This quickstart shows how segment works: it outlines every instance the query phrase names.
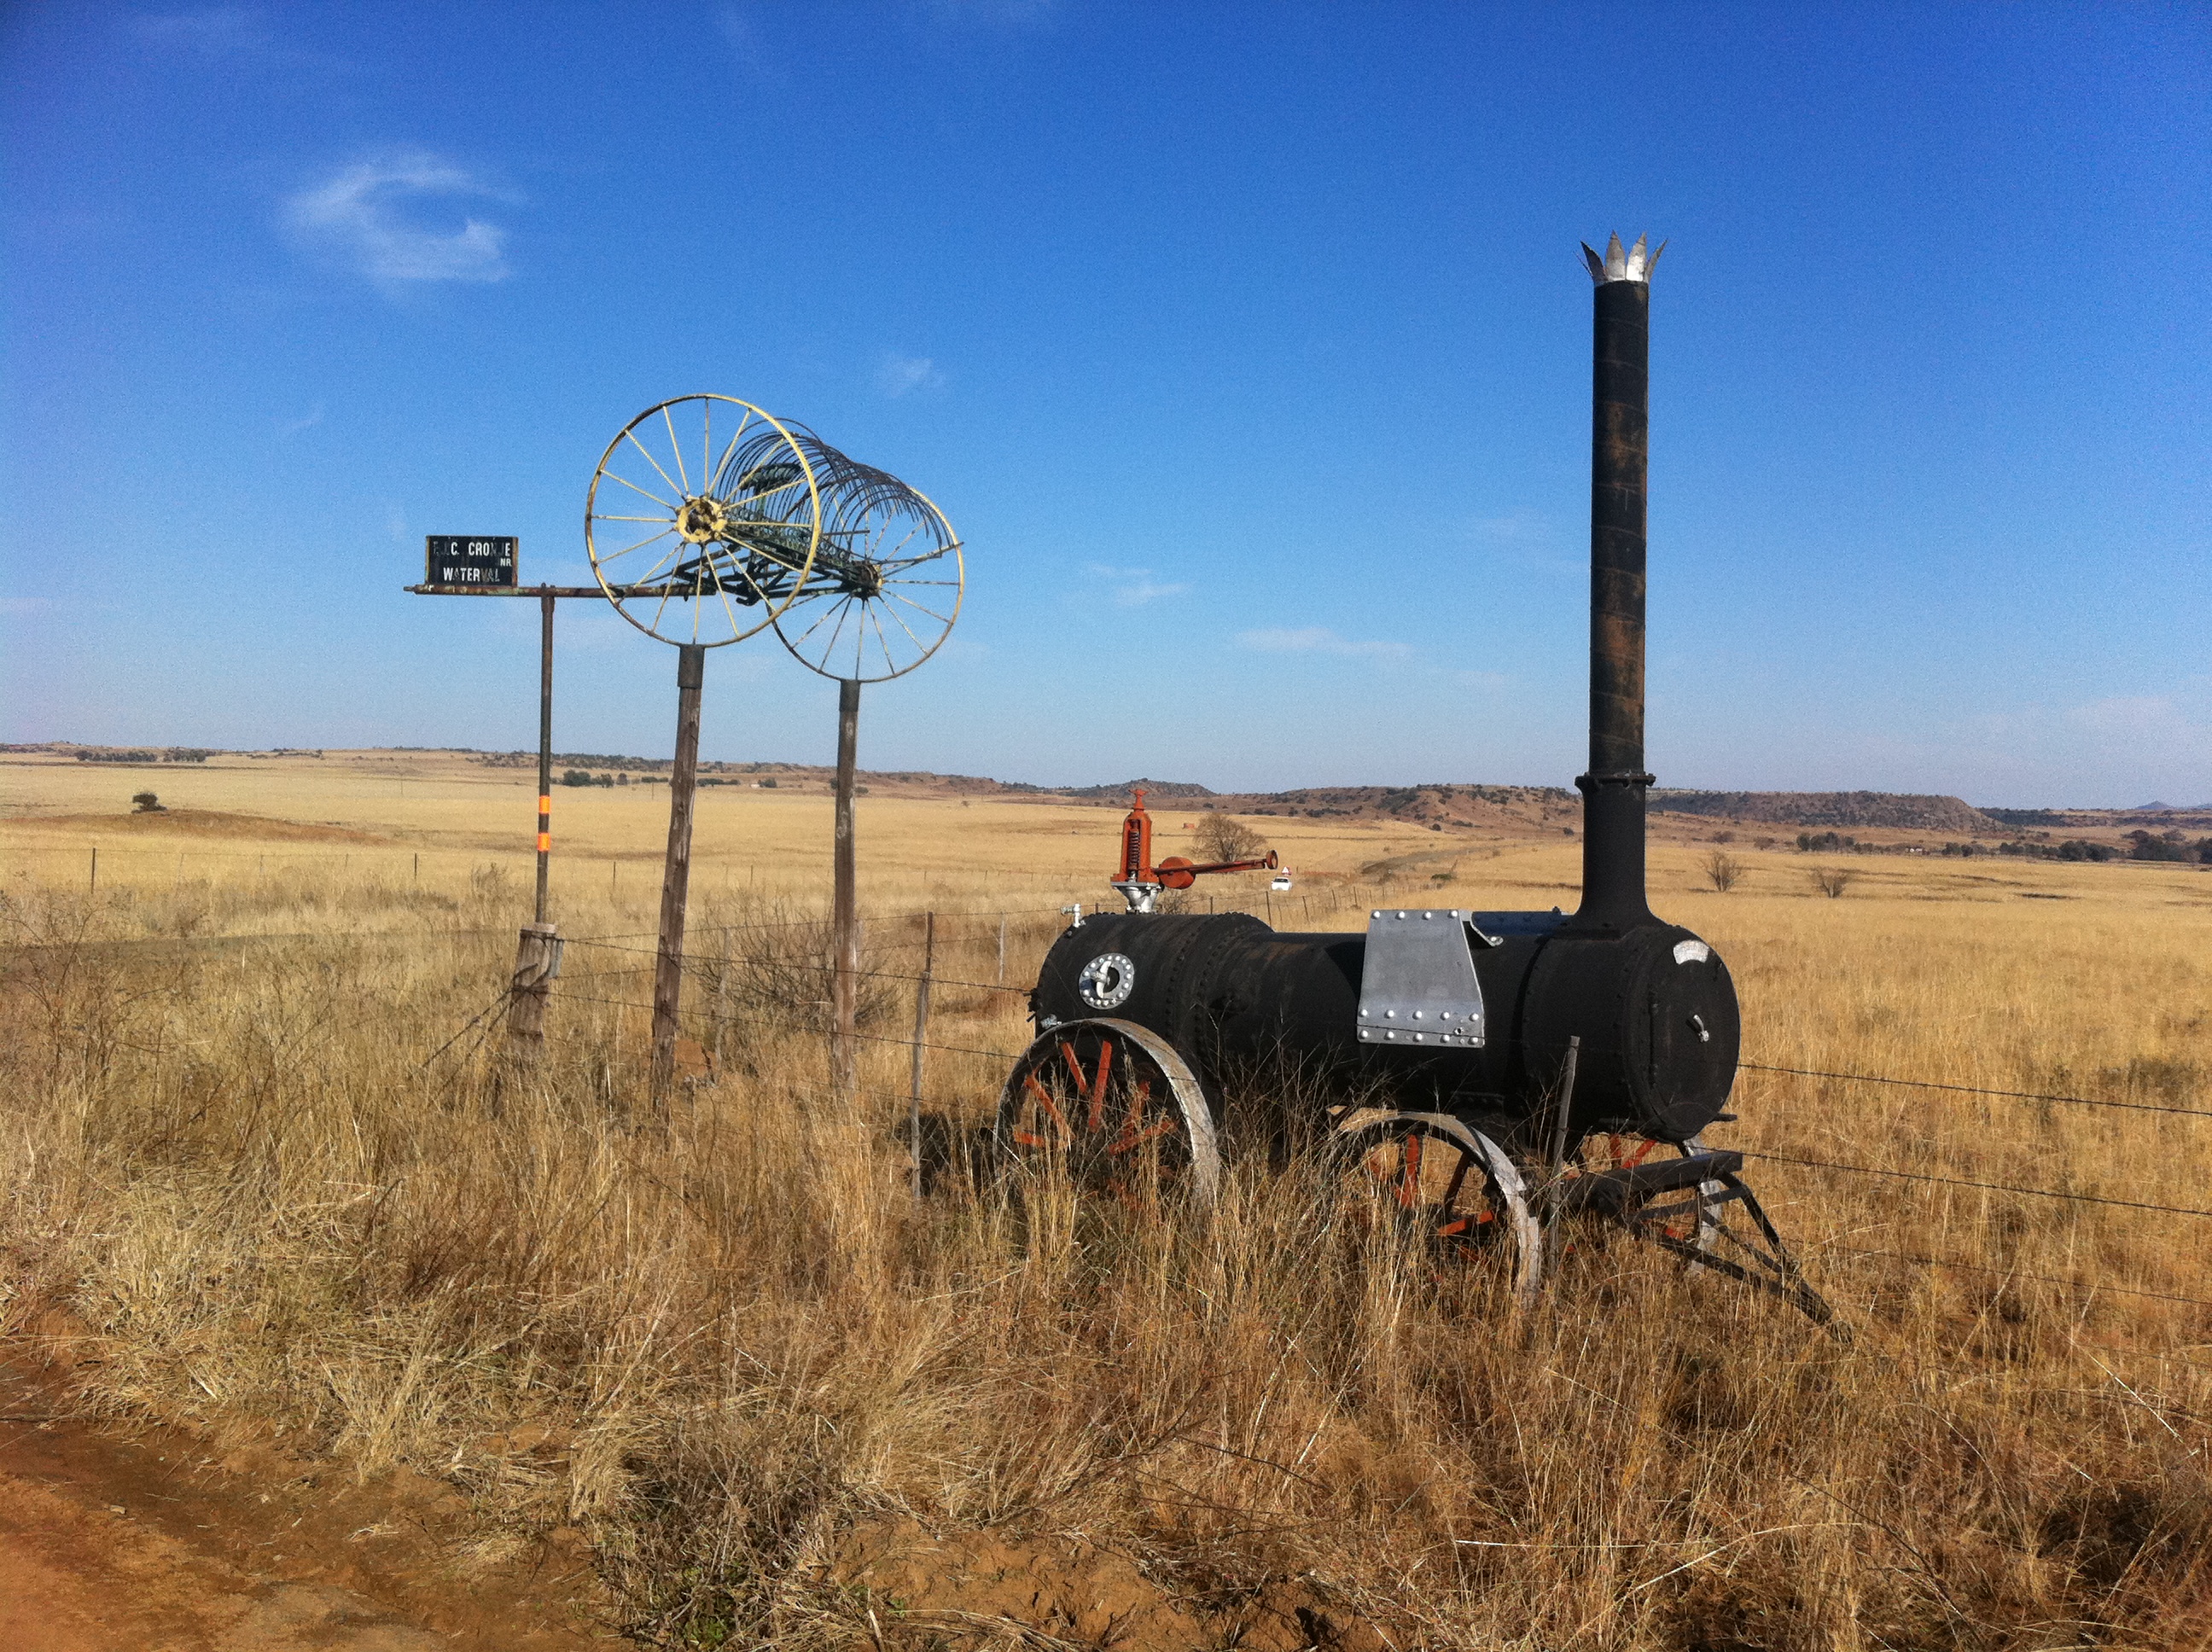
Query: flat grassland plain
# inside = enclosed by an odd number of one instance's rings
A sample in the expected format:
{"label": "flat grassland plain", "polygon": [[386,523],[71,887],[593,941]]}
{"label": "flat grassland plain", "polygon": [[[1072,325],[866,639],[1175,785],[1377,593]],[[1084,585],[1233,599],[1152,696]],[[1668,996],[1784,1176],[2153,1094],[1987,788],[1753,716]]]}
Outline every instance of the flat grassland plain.
{"label": "flat grassland plain", "polygon": [[[830,1102],[821,1032],[830,801],[818,788],[710,787],[699,802],[683,1095],[658,1113],[641,1086],[665,787],[557,789],[554,913],[570,941],[538,1075],[500,1083],[495,1006],[529,908],[533,775],[440,754],[337,754],[143,768],[35,761],[0,764],[3,1315],[16,1347],[66,1331],[83,1407],[330,1461],[353,1485],[432,1482],[465,1520],[449,1560],[461,1572],[546,1551],[589,1557],[605,1619],[652,1643],[703,1647],[2021,1648],[2212,1644],[2212,875],[2185,865],[1805,855],[1734,842],[1741,881],[1715,892],[1693,843],[1654,843],[1652,904],[1721,949],[1743,994],[1747,1068],[1716,1144],[1753,1151],[1753,1181],[1852,1334],[1833,1339],[1782,1305],[1628,1243],[1581,1242],[1543,1303],[1523,1312],[1389,1229],[1349,1220],[1323,1176],[1256,1150],[1232,1155],[1221,1209],[1207,1220],[1005,1198],[957,1152],[1029,1033],[1021,993],[1072,901],[1105,902],[1115,811],[1066,804],[871,794],[858,815],[870,981],[860,1115]],[[1357,928],[1372,903],[1571,908],[1579,849],[1562,835],[1255,818],[1299,876],[1278,927]],[[922,911],[939,914],[933,1040],[923,1072],[933,1187],[918,1205],[906,1190],[908,1036]],[[1266,914],[1262,884],[1224,878],[1200,893]],[[1773,1067],[1929,1080],[1954,1090],[1802,1077]],[[1195,816],[1158,811],[1165,853]],[[1840,899],[1814,886],[1820,868],[1856,875]],[[173,808],[132,817],[141,787]]]}

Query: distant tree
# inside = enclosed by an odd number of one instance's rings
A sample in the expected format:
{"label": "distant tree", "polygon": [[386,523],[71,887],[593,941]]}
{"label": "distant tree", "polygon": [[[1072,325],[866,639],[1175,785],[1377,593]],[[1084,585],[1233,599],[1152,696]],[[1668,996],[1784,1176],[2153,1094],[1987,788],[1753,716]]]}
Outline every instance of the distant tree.
{"label": "distant tree", "polygon": [[1857,877],[1856,871],[1842,868],[1819,868],[1810,874],[1813,884],[1818,891],[1828,898],[1839,898]]}
{"label": "distant tree", "polygon": [[761,788],[777,789],[780,782],[775,779],[771,777],[760,780],[757,783]]}
{"label": "distant tree", "polygon": [[1703,858],[1703,866],[1711,887],[1717,892],[1727,892],[1732,890],[1746,871],[1743,864],[1724,850],[1714,849]]}
{"label": "distant tree", "polygon": [[1223,862],[1258,858],[1266,852],[1266,841],[1255,829],[1228,814],[1214,811],[1201,817],[1196,825],[1195,845],[1206,862]]}
{"label": "distant tree", "polygon": [[149,790],[134,794],[131,799],[135,806],[135,812],[165,812],[165,806],[161,804],[156,794]]}
{"label": "distant tree", "polygon": [[2129,853],[2130,859],[2185,862],[2198,859],[2196,851],[2185,843],[2179,830],[2158,835],[2138,829],[2127,834],[2131,844]]}
{"label": "distant tree", "polygon": [[574,787],[589,786],[594,783],[592,775],[587,771],[574,768],[564,770],[561,782],[563,786]]}

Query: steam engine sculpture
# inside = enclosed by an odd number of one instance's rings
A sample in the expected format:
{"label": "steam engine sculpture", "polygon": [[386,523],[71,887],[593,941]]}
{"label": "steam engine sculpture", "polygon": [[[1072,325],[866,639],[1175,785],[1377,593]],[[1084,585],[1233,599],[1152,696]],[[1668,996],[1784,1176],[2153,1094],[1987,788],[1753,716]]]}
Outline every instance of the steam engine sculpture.
{"label": "steam engine sculpture", "polygon": [[1523,1295],[1541,1288],[1547,1227],[1561,1217],[1606,1218],[1687,1259],[1777,1293],[1823,1321],[1829,1309],[1805,1283],[1741,1174],[1742,1155],[1703,1146],[1698,1132],[1724,1120],[1740,1052],[1739,1004],[1728,968],[1707,941],[1649,910],[1645,876],[1644,675],[1649,280],[1659,253],[1614,237],[1602,257],[1585,246],[1595,294],[1589,770],[1575,782],[1583,796],[1583,896],[1574,913],[1377,908],[1364,932],[1283,933],[1251,916],[1156,912],[1158,895],[1203,875],[1262,863],[1152,865],[1142,793],[1125,824],[1119,878],[1127,912],[1078,918],[1048,951],[1030,1001],[1038,1035],[1006,1081],[996,1126],[1000,1148],[1016,1160],[1054,1159],[1080,1183],[1129,1196],[1149,1186],[1210,1200],[1220,1177],[1217,1125],[1224,1096],[1237,1085],[1315,1113],[1355,1178],[1449,1251],[1496,1259]]}

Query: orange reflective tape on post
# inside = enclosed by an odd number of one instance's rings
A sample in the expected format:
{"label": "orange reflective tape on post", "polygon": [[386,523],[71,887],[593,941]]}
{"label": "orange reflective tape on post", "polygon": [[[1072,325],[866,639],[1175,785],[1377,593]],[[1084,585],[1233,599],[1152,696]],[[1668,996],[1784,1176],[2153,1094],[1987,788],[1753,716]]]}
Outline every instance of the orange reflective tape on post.
{"label": "orange reflective tape on post", "polygon": [[537,835],[537,849],[539,853],[550,853],[550,832],[542,831]]}
{"label": "orange reflective tape on post", "polygon": [[541,817],[550,816],[550,794],[541,794],[538,799],[538,811]]}

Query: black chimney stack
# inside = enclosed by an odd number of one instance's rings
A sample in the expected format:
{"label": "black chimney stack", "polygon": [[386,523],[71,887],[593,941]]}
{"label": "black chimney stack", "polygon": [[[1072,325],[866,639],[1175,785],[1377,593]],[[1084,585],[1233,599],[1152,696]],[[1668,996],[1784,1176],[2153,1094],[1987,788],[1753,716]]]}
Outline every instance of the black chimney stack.
{"label": "black chimney stack", "polygon": [[1663,246],[1648,254],[1643,236],[1626,253],[1616,234],[1602,257],[1585,244],[1583,249],[1595,282],[1592,452],[1589,738],[1589,771],[1576,780],[1584,797],[1583,890],[1572,928],[1620,932],[1653,920],[1647,904],[1645,867],[1646,792],[1655,778],[1644,770],[1644,739],[1648,427],[1649,279]]}

